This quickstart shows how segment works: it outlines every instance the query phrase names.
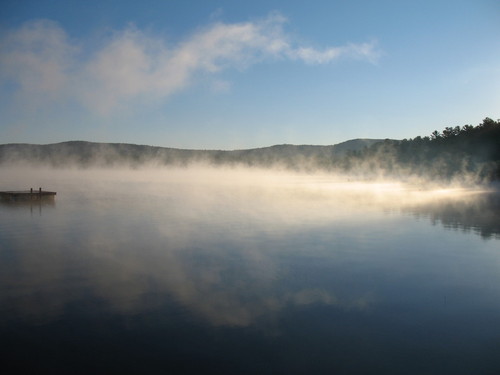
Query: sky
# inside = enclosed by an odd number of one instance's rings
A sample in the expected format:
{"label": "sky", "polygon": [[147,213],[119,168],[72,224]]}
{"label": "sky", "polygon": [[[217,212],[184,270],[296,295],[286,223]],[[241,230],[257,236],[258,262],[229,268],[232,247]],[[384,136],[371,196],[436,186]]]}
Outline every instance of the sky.
{"label": "sky", "polygon": [[450,126],[477,125],[486,117],[500,119],[500,2],[496,0],[310,0],[140,0],[2,0],[0,15],[0,143],[53,143],[71,140],[144,144],[157,146],[196,149],[241,149],[283,144],[305,144],[330,145],[357,138],[411,138]]}

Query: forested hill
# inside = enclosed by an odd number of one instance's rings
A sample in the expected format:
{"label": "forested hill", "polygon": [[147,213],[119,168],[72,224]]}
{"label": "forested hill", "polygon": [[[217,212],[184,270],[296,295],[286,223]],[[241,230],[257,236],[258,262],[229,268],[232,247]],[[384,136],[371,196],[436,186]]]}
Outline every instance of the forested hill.
{"label": "forested hill", "polygon": [[213,165],[235,165],[265,167],[275,167],[299,170],[314,170],[318,169],[355,175],[365,178],[378,177],[422,177],[447,180],[463,178],[479,182],[500,180],[500,122],[486,117],[482,123],[476,126],[471,125],[448,127],[441,131],[435,131],[428,136],[402,140],[358,139],[330,146],[298,145],[277,145],[269,147],[233,151],[211,150],[191,150],[127,144],[74,141],[45,145],[19,144],[8,144],[0,145],[0,165],[12,165],[18,163],[25,163],[55,167],[93,167],[126,166],[131,167],[171,165],[182,166],[197,163],[203,163]]}
{"label": "forested hill", "polygon": [[295,169],[328,168],[332,167],[332,161],[343,156],[348,152],[357,152],[382,140],[379,139],[355,139],[336,145],[326,146],[304,145],[277,145],[269,147],[231,151],[213,150],[196,150],[169,148],[130,144],[116,143],[99,143],[79,141],[73,141],[44,145],[22,144],[8,144],[0,145],[0,164],[7,164],[26,163],[56,167],[130,166],[134,167],[147,166],[175,165],[183,166],[195,163],[207,163],[213,165],[237,165],[267,167],[279,167]]}
{"label": "forested hill", "polygon": [[370,171],[390,176],[421,176],[444,179],[450,179],[462,177],[472,179],[478,182],[500,180],[500,120],[495,121],[490,118],[485,118],[482,123],[476,126],[469,125],[452,127],[447,127],[442,131],[435,131],[429,136],[400,140],[386,140],[373,145],[360,151],[349,152],[347,156],[342,158],[338,165],[342,169],[346,171],[357,171],[361,173],[370,173]]}

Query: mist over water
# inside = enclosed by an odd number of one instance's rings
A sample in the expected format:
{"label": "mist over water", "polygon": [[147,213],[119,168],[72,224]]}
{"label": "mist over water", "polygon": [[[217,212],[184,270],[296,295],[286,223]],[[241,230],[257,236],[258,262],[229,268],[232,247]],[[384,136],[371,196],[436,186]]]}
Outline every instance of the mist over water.
{"label": "mist over water", "polygon": [[104,373],[114,370],[134,372],[169,371],[185,374],[212,368],[222,373],[344,373],[380,371],[387,373],[485,373],[500,369],[496,355],[500,338],[500,239],[498,195],[479,188],[443,187],[387,181],[365,182],[326,173],[297,173],[275,170],[194,166],[189,168],[113,169],[1,169],[0,190],[39,188],[58,192],[54,202],[20,204],[4,201],[0,206],[0,331],[7,339],[2,346],[14,368],[56,373]]}

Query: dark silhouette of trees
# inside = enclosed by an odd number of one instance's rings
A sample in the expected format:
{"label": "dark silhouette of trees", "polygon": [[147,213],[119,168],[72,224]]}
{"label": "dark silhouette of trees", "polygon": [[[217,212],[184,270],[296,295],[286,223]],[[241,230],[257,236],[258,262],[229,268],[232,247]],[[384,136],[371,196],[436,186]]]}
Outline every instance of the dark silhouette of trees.
{"label": "dark silhouette of trees", "polygon": [[367,169],[367,173],[376,168],[379,174],[403,176],[404,175],[415,175],[443,179],[449,179],[463,177],[481,182],[500,180],[500,120],[495,121],[487,117],[477,126],[467,125],[463,126],[447,127],[443,131],[434,130],[429,137],[418,136],[413,139],[393,140],[386,140],[367,148],[361,152],[347,155],[338,165],[354,168]]}

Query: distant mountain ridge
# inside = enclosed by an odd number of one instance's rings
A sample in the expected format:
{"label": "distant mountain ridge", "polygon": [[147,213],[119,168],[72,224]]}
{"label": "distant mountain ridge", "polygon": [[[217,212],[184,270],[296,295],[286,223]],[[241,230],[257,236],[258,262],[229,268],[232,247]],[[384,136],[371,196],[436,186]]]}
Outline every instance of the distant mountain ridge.
{"label": "distant mountain ridge", "polygon": [[29,163],[45,165],[54,167],[77,166],[81,167],[126,165],[136,167],[147,164],[162,165],[186,165],[194,163],[207,163],[215,165],[234,164],[263,167],[272,166],[280,166],[290,168],[307,168],[326,167],[332,164],[332,159],[346,155],[349,151],[358,151],[384,140],[380,139],[353,139],[339,144],[327,146],[311,145],[297,145],[285,144],[259,148],[235,150],[202,150],[184,149],[120,143],[101,143],[81,141],[71,141],[44,145],[17,143],[0,145],[0,164]]}
{"label": "distant mountain ridge", "polygon": [[100,143],[80,141],[72,141],[45,145],[27,144],[0,144],[0,165],[8,165],[12,166],[20,164],[65,168],[76,167],[80,168],[101,167],[126,167],[185,166],[195,164],[201,164],[217,166],[243,166],[265,168],[282,168],[290,170],[305,171],[324,170],[366,179],[393,178],[417,181],[424,179],[443,182],[488,183],[500,181],[500,120],[495,121],[488,117],[476,126],[468,125],[445,128],[442,132],[436,130],[429,136],[418,136],[413,139],[394,140],[388,139],[355,139],[333,145],[322,146],[316,145],[298,145],[284,144],[267,147],[236,150],[195,150],[120,143]]}

